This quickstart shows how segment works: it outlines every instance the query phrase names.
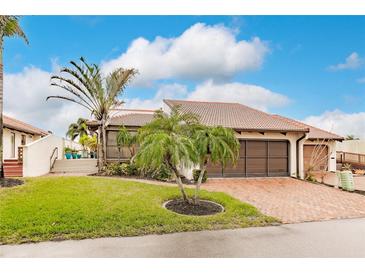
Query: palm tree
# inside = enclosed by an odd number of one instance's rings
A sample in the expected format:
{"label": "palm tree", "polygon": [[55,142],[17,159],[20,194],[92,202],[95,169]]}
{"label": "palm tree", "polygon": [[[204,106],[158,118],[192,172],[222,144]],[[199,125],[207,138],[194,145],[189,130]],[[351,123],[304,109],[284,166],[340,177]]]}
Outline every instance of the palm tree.
{"label": "palm tree", "polygon": [[238,140],[235,136],[233,129],[224,128],[220,126],[215,127],[200,126],[194,130],[194,141],[197,152],[198,153],[200,173],[196,185],[194,200],[195,204],[199,202],[199,192],[203,177],[206,172],[208,162],[215,164],[220,163],[223,169],[228,163],[235,164],[239,155],[239,151],[240,145]]}
{"label": "palm tree", "polygon": [[128,147],[128,150],[129,148],[131,158],[133,158],[136,152],[137,140],[137,135],[135,134],[133,134],[129,131],[123,126],[119,129],[119,131],[117,135],[116,141],[119,153],[119,155],[122,148],[123,147]]}
{"label": "palm tree", "polygon": [[[120,106],[123,102],[119,100],[119,96],[121,95],[128,84],[137,72],[135,69],[128,69],[118,68],[105,77],[102,74],[98,65],[94,64],[89,64],[81,56],[79,65],[73,61],[70,62],[71,68],[66,68],[61,69],[61,75],[53,75],[51,78],[52,81],[51,86],[59,87],[66,91],[66,95],[48,96],[46,100],[53,99],[59,99],[68,101],[80,105],[90,111],[90,113],[99,123],[99,131],[98,135],[100,147],[98,155],[100,170],[106,161],[106,142],[105,138],[106,132],[106,124],[109,118],[110,110],[114,107]],[[60,76],[64,74],[67,76]]]}
{"label": "palm tree", "polygon": [[355,137],[355,135],[350,134],[346,136],[345,140],[359,140],[359,138]]}
{"label": "palm tree", "polygon": [[172,109],[170,116],[160,110],[156,112],[154,120],[140,129],[138,135],[140,146],[135,158],[136,163],[144,169],[158,169],[161,165],[165,165],[175,176],[184,201],[190,202],[185,192],[181,179],[182,175],[180,169],[189,168],[196,164],[198,160],[196,151],[192,137],[192,130],[197,123],[197,120],[195,116],[188,114],[180,114],[177,107]]}
{"label": "palm tree", "polygon": [[1,15],[0,18],[0,177],[2,178],[4,177],[3,168],[3,45],[5,37],[13,37],[17,36],[21,38],[28,44],[28,40],[25,34],[21,28],[18,23],[19,18],[16,16],[7,16]]}
{"label": "palm tree", "polygon": [[71,123],[68,128],[66,135],[68,137],[73,141],[78,137],[81,137],[85,135],[89,135],[89,131],[87,126],[86,123],[87,119],[81,118],[79,118],[76,123]]}

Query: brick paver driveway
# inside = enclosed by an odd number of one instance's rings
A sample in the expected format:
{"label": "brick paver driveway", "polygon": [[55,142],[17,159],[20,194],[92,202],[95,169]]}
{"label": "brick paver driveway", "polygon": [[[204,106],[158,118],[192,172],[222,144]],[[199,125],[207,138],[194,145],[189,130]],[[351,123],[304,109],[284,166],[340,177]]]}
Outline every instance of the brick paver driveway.
{"label": "brick paver driveway", "polygon": [[321,185],[314,184],[290,178],[260,178],[238,179],[228,179],[210,179],[202,187],[207,190],[224,192],[243,201],[251,204],[255,206],[265,214],[279,218],[284,223],[293,223],[309,221],[314,221],[345,218],[365,217],[365,196],[354,193],[350,193],[330,187]]}

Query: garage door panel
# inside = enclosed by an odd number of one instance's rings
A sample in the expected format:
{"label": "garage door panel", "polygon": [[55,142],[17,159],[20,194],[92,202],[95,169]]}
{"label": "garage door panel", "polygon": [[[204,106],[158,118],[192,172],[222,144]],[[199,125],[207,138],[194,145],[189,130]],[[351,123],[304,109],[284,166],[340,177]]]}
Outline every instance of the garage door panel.
{"label": "garage door panel", "polygon": [[227,175],[234,176],[238,176],[242,177],[245,176],[245,162],[246,162],[244,158],[241,158],[237,160],[236,165],[231,164],[231,162],[229,165],[228,163],[223,172]]}
{"label": "garage door panel", "polygon": [[267,158],[247,158],[247,176],[267,176]]}
{"label": "garage door panel", "polygon": [[[224,177],[231,177],[244,176],[251,177],[280,176],[287,176],[288,172],[289,150],[287,141],[256,140],[240,140],[240,152],[239,159],[236,166],[229,164],[224,170]],[[220,165],[210,165],[208,167],[208,176],[222,176],[222,170]]]}
{"label": "garage door panel", "polygon": [[[304,159],[304,169],[307,170],[311,166],[313,166],[313,171],[316,171],[323,170],[327,169],[328,161],[328,147],[325,145],[304,145],[303,149]],[[317,158],[317,160],[314,159]]]}
{"label": "garage door panel", "polygon": [[288,146],[287,142],[279,141],[275,142],[269,142],[269,157],[287,157],[288,155]]}
{"label": "garage door panel", "polygon": [[283,176],[287,175],[288,171],[288,159],[286,158],[269,158],[269,176]]}
{"label": "garage door panel", "polygon": [[263,141],[247,141],[246,146],[246,157],[266,157],[267,155],[267,142]]}

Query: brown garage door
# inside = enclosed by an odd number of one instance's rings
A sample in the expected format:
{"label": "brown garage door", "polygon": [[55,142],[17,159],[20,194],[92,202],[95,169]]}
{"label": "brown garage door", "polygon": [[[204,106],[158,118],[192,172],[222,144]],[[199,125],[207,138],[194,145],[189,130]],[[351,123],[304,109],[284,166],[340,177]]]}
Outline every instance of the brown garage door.
{"label": "brown garage door", "polygon": [[311,165],[313,166],[313,171],[326,170],[327,170],[328,164],[328,147],[325,145],[304,145],[304,169],[306,172]]}
{"label": "brown garage door", "polygon": [[224,176],[225,177],[255,177],[278,176],[287,176],[288,174],[289,154],[288,141],[260,140],[240,140],[240,156],[235,166],[230,164],[222,170],[221,165],[215,164],[217,165],[208,164],[208,175],[212,177]]}

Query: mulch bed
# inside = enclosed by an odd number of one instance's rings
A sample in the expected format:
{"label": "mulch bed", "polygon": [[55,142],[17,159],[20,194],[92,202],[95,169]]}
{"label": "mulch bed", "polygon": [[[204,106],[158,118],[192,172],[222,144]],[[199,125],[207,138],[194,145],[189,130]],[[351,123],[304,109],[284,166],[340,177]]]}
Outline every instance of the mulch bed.
{"label": "mulch bed", "polygon": [[0,180],[0,187],[12,187],[16,186],[21,185],[24,183],[22,180],[9,178],[3,178],[1,179]]}
{"label": "mulch bed", "polygon": [[188,203],[181,199],[178,199],[169,201],[165,204],[165,208],[177,213],[187,215],[194,215],[198,216],[211,215],[219,213],[223,211],[223,207],[215,203],[208,201],[202,200],[197,204]]}

